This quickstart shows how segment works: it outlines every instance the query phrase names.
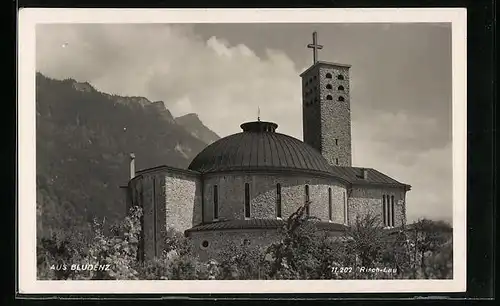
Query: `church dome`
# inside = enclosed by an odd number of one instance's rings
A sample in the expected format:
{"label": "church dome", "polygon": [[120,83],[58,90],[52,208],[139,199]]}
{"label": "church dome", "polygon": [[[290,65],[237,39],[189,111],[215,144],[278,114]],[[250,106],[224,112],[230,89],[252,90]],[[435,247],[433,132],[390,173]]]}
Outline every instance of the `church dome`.
{"label": "church dome", "polygon": [[254,121],[256,122],[248,122],[241,125],[243,132],[231,135],[218,140],[207,147],[195,157],[189,166],[189,169],[203,173],[238,170],[246,171],[251,170],[293,170],[319,172],[330,172],[330,166],[324,157],[312,147],[297,139],[286,135],[274,132],[277,128],[277,124],[270,122]]}

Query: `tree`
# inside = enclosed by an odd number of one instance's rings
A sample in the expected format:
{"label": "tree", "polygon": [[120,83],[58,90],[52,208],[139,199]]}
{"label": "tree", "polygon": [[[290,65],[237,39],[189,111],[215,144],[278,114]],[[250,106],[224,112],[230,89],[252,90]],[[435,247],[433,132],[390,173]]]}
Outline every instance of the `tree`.
{"label": "tree", "polygon": [[354,256],[354,263],[359,264],[364,267],[373,267],[377,263],[381,261],[384,248],[387,241],[387,236],[380,224],[378,216],[373,216],[368,214],[363,217],[357,216],[353,226],[349,227],[346,233],[345,237],[347,253],[353,255],[350,259]]}
{"label": "tree", "polygon": [[431,255],[436,252],[438,252],[449,238],[447,234],[451,232],[451,227],[447,224],[441,221],[438,222],[426,219],[420,219],[413,225],[414,229],[413,231],[415,248],[416,252],[419,252],[420,265],[420,270],[423,274],[423,278],[429,278],[429,272],[426,265],[426,257]]}
{"label": "tree", "polygon": [[211,263],[213,267],[217,267],[218,272],[216,278],[219,279],[266,279],[268,276],[269,264],[265,259],[265,253],[258,247],[252,246],[250,240],[245,239],[240,243],[231,243],[223,250],[219,254],[220,262]]}
{"label": "tree", "polygon": [[141,224],[142,208],[135,206],[130,208],[128,216],[113,230],[114,236],[105,236],[102,229],[102,224],[94,220],[94,224],[95,236],[86,258],[89,263],[96,263],[100,265],[109,265],[109,269],[105,270],[90,271],[86,276],[92,279],[114,279],[118,280],[137,279],[137,272],[133,267],[137,259],[137,255],[140,231],[141,231]]}
{"label": "tree", "polygon": [[190,241],[180,233],[170,228],[167,232],[165,240],[165,248],[160,257],[136,263],[136,269],[138,272],[138,279],[158,280],[160,279],[179,280],[209,279],[208,265],[201,262],[198,258],[192,251],[192,247]]}
{"label": "tree", "polygon": [[319,219],[308,215],[305,213],[310,202],[306,202],[304,206],[299,207],[288,219],[281,231],[281,237],[280,241],[271,245],[267,250],[266,254],[271,255],[269,277],[275,279],[322,279],[335,277],[331,272],[332,264],[339,261],[341,256],[339,245],[328,234],[317,227]]}

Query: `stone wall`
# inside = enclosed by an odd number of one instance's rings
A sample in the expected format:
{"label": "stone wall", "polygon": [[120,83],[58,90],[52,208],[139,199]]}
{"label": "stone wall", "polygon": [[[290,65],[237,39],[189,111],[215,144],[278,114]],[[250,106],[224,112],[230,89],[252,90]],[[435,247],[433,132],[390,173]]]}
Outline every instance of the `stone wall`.
{"label": "stone wall", "polygon": [[[321,66],[319,80],[321,108],[321,150],[322,154],[331,165],[351,166],[352,157],[351,156],[351,122],[349,86],[349,71],[347,67],[335,66]],[[340,75],[344,76],[344,80],[340,80],[336,77]],[[338,90],[338,86],[343,86],[345,90]],[[332,78],[326,78],[326,74],[331,74]],[[326,88],[328,84],[332,86],[332,90]],[[327,96],[331,96],[333,100],[327,100]],[[338,101],[339,97],[344,98],[344,101]]]}
{"label": "stone wall", "polygon": [[196,224],[201,223],[201,219],[196,219],[196,217],[201,217],[201,182],[198,176],[177,171],[171,171],[167,168],[142,174],[132,180],[129,184],[131,192],[131,204],[139,206],[143,209],[141,243],[142,253],[145,259],[150,259],[156,256],[160,256],[164,248],[164,243],[168,229],[173,229],[182,233],[187,229]]}
{"label": "stone wall", "polygon": [[[193,252],[198,255],[201,260],[205,261],[211,259],[219,260],[227,259],[222,256],[227,249],[232,246],[238,247],[245,243],[250,243],[251,247],[259,248],[263,250],[270,245],[278,241],[279,237],[278,230],[274,229],[266,230],[253,229],[251,230],[232,230],[210,231],[190,232],[189,235],[193,248]],[[206,247],[202,246],[204,241],[209,242]]]}
{"label": "stone wall", "polygon": [[314,148],[319,152],[321,152],[321,109],[319,101],[320,94],[319,91],[319,78],[318,80],[319,73],[318,69],[310,69],[302,78],[302,87],[303,111],[302,109],[303,117],[303,141]]}
{"label": "stone wall", "polygon": [[201,218],[202,202],[201,180],[197,177],[189,175],[185,175],[176,173],[167,173],[165,177],[165,183],[164,187],[166,199],[166,222],[167,226],[181,232],[183,232],[193,226],[202,222]]}
{"label": "stone wall", "polygon": [[143,208],[141,243],[141,252],[145,258],[151,258],[160,255],[163,248],[162,244],[165,224],[165,196],[164,192],[165,176],[160,173],[153,173],[142,175],[132,180],[130,184],[132,196],[132,205]]}
{"label": "stone wall", "polygon": [[[224,255],[228,253],[228,248],[236,247],[236,248],[245,244],[252,248],[259,248],[262,255],[271,244],[279,242],[282,238],[282,236],[279,229],[232,229],[230,230],[219,230],[207,231],[189,232],[188,237],[192,246],[192,252],[196,255],[203,261],[214,259],[219,261],[226,259]],[[340,232],[328,232],[330,239],[337,239],[343,234]]]}
{"label": "stone wall", "polygon": [[213,175],[204,178],[204,216],[205,222],[213,221],[214,185],[218,185],[219,203],[219,220],[245,219],[244,208],[245,183],[249,183],[250,189],[250,219],[273,219],[277,217],[276,202],[277,195],[276,185],[281,183],[281,197],[282,217],[286,218],[298,209],[305,201],[305,185],[309,185],[309,191],[311,204],[310,211],[311,216],[316,216],[324,221],[328,221],[328,188],[332,188],[332,221],[336,223],[344,223],[344,194],[346,190],[343,184],[331,179],[302,176],[279,174],[258,174],[246,175],[242,173],[232,173],[234,174]]}
{"label": "stone wall", "polygon": [[405,190],[402,188],[380,187],[359,186],[354,186],[350,192],[350,196],[348,202],[349,216],[350,224],[352,225],[357,216],[363,217],[368,214],[379,217],[381,226],[383,223],[383,195],[394,195],[394,218],[395,226],[399,226],[406,222],[406,217],[405,213],[406,209],[405,204]]}
{"label": "stone wall", "polygon": [[[328,64],[319,64],[305,74],[302,81],[303,91],[303,123],[304,141],[320,151],[331,165],[347,166],[351,166],[352,157],[351,154],[351,125],[350,94],[349,67],[340,65]],[[339,74],[343,76],[343,80],[338,79]],[[332,78],[327,78],[327,74],[331,74]],[[339,97],[343,97],[344,101],[339,101]],[[339,90],[339,86],[343,86],[343,90]],[[326,98],[330,96],[331,100]]]}

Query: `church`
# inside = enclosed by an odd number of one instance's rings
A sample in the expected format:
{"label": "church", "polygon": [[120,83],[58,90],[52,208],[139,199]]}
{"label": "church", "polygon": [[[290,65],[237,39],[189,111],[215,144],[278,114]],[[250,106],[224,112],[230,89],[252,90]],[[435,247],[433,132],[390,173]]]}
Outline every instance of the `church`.
{"label": "church", "polygon": [[249,243],[262,246],[276,241],[278,232],[288,217],[300,207],[308,202],[306,213],[319,219],[318,226],[336,235],[340,234],[359,217],[369,214],[378,216],[383,226],[388,228],[400,226],[406,222],[406,192],[412,188],[372,168],[352,167],[351,146],[350,65],[317,60],[317,51],[323,47],[318,44],[316,31],[312,43],[307,46],[313,49],[313,64],[300,75],[302,83],[303,141],[284,134],[279,133],[279,123],[258,120],[240,124],[242,132],[222,138],[208,146],[194,158],[187,169],[160,166],[135,172],[135,156],[131,153],[127,207],[138,206],[143,207],[141,249],[140,258],[148,259],[160,256],[164,250],[167,231],[174,230],[181,232],[191,239],[195,251],[203,258],[212,258],[229,243]]}

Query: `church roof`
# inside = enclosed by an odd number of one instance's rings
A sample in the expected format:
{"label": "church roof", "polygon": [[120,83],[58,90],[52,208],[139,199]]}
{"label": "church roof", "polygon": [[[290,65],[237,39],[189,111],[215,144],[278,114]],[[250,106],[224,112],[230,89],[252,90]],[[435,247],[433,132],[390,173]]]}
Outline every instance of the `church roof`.
{"label": "church roof", "polygon": [[[337,166],[331,166],[331,172],[336,176],[345,180],[352,184],[359,185],[382,185],[398,187],[406,187],[408,191],[411,187],[411,186],[400,182],[374,169],[370,168],[353,167]],[[363,175],[363,170],[367,170],[367,176],[366,179]]]}
{"label": "church roof", "polygon": [[288,169],[292,170],[303,170],[326,173],[330,173],[330,166],[324,157],[312,147],[293,137],[275,132],[277,127],[276,123],[256,121],[257,122],[248,122],[241,125],[243,132],[231,135],[223,138],[211,144],[195,157],[189,166],[189,169],[203,173],[238,170],[246,171],[255,169],[278,170]]}
{"label": "church roof", "polygon": [[[185,233],[202,231],[221,230],[249,229],[276,229],[284,226],[286,221],[281,220],[277,219],[250,219],[248,220],[237,220],[219,221],[203,224],[198,225],[186,230]],[[343,231],[347,228],[345,225],[336,223],[328,222],[317,222],[317,226],[321,229],[325,229],[331,231]]]}
{"label": "church roof", "polygon": [[[336,178],[350,184],[359,185],[380,185],[398,187],[403,187],[408,190],[412,187],[402,183],[374,169],[370,168],[331,166],[323,156],[317,150],[300,140],[284,134],[276,133],[277,124],[270,122],[256,121],[241,124],[243,132],[231,135],[218,140],[207,147],[195,157],[189,166],[187,170],[199,173],[209,173],[229,171],[284,171],[289,170],[314,173]],[[363,170],[367,171],[367,176],[363,176]]]}
{"label": "church roof", "polygon": [[310,71],[317,67],[325,67],[323,66],[330,67],[332,66],[349,68],[351,67],[351,65],[339,63],[324,61],[318,61],[300,74],[301,77],[308,73]]}

